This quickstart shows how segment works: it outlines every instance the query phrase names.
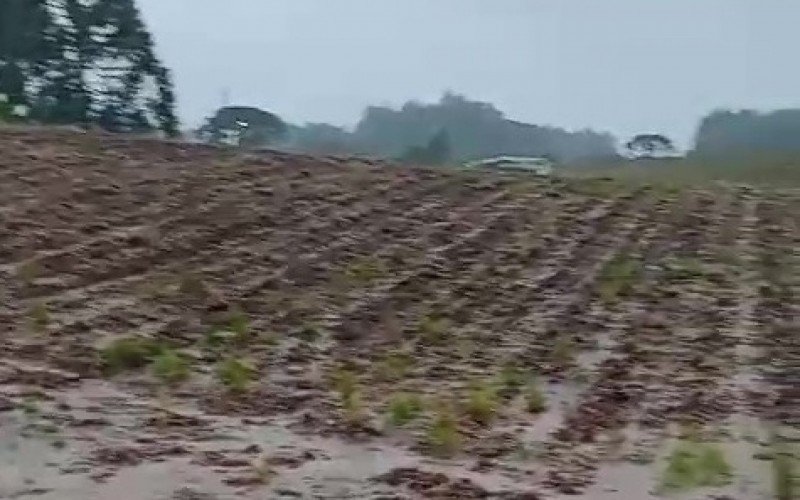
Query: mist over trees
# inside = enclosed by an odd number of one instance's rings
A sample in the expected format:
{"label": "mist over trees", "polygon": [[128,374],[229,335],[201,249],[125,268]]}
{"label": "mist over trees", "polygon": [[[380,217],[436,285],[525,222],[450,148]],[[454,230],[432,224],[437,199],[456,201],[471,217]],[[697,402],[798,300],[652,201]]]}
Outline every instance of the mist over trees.
{"label": "mist over trees", "polygon": [[750,110],[736,112],[730,111],[715,111],[702,120],[697,133],[695,151],[704,154],[725,154],[734,152],[800,152],[800,109],[787,109],[766,113],[761,113]]}
{"label": "mist over trees", "polygon": [[413,150],[417,155],[442,131],[447,132],[449,159],[459,161],[503,154],[534,156],[548,156],[561,161],[592,157],[615,155],[615,139],[611,135],[590,131],[570,132],[554,127],[546,127],[509,120],[490,103],[473,101],[455,93],[445,93],[439,102],[430,104],[409,101],[399,109],[371,106],[365,110],[360,121],[352,132],[326,124],[311,124],[305,127],[292,127],[290,143],[294,148],[315,152],[339,152],[344,151],[398,158],[408,157]]}
{"label": "mist over trees", "polygon": [[[113,132],[143,132],[159,130],[170,136],[178,134],[178,121],[175,114],[175,96],[170,74],[155,54],[153,40],[133,0],[0,0],[0,121],[27,121],[50,124],[96,125]],[[198,131],[201,138],[211,143],[227,142],[246,147],[277,146],[314,153],[375,155],[415,163],[435,164],[464,161],[500,155],[545,156],[561,162],[617,157],[616,139],[609,134],[590,130],[572,131],[511,120],[493,105],[448,91],[435,103],[407,102],[398,109],[384,106],[368,106],[352,130],[324,123],[290,125],[273,113],[246,106],[221,108]],[[787,109],[766,113],[754,111],[714,111],[699,123],[694,152],[719,155],[741,152],[800,152],[800,110]],[[654,136],[642,135],[627,145],[646,155],[668,144],[654,140]]]}
{"label": "mist over trees", "polygon": [[6,96],[7,106],[25,109],[24,118],[43,123],[96,124],[114,132],[137,132],[159,129],[169,135],[177,134],[178,124],[174,111],[175,97],[169,72],[160,62],[154,52],[152,39],[133,0],[1,0],[0,5],[0,93]]}

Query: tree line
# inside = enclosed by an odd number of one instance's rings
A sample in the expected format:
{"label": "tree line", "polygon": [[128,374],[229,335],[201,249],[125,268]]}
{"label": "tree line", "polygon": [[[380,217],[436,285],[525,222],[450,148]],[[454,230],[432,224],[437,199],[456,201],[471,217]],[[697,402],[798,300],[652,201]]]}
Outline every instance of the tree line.
{"label": "tree line", "polygon": [[437,164],[455,160],[465,160],[497,155],[546,156],[565,161],[578,158],[614,155],[615,151],[615,140],[613,136],[588,130],[573,132],[553,127],[544,127],[510,120],[490,103],[470,100],[463,96],[448,92],[436,103],[427,104],[408,102],[399,109],[374,106],[367,107],[355,128],[351,131],[325,123],[313,123],[300,126],[286,123],[274,114],[251,108],[238,107],[225,107],[219,110],[199,129],[198,134],[203,140],[211,138],[221,142],[235,142],[239,136],[249,145],[256,136],[265,139],[263,145],[277,145],[309,152],[324,153],[351,153],[383,156],[415,163]]}
{"label": "tree line", "polygon": [[[95,126],[114,132],[139,132],[158,131],[171,136],[179,133],[175,109],[175,94],[169,71],[155,55],[153,40],[133,0],[0,0],[0,120]],[[438,102],[428,104],[411,101],[397,109],[369,105],[353,130],[324,123],[292,125],[271,112],[243,105],[219,108],[195,133],[204,142],[234,144],[246,147],[277,146],[309,152],[377,155],[415,163],[435,164],[501,155],[544,156],[561,161],[617,156],[617,141],[612,135],[591,130],[572,131],[511,120],[493,105],[447,91]],[[781,110],[769,113],[724,110],[711,113],[700,121],[693,152],[716,155],[750,151],[794,152],[800,149],[800,110]],[[624,143],[631,152],[647,156],[659,151],[674,151],[671,139],[660,134],[644,133]]]}

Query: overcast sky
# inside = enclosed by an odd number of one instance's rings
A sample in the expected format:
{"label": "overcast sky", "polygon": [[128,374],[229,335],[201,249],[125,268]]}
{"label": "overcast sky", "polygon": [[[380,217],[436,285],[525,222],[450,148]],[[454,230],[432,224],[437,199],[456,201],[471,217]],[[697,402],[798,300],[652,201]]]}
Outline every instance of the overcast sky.
{"label": "overcast sky", "polygon": [[771,109],[800,106],[800,0],[226,0],[137,0],[155,37],[160,57],[173,70],[179,98],[179,111],[185,126],[194,126],[223,102],[224,89],[228,89],[230,103],[263,107],[293,122],[320,121],[349,126],[356,124],[366,104],[399,105],[408,100],[435,101],[447,89],[493,103],[510,118],[538,124],[551,124],[573,129],[591,127],[624,137],[639,132],[664,132],[686,145],[702,114],[719,107]]}

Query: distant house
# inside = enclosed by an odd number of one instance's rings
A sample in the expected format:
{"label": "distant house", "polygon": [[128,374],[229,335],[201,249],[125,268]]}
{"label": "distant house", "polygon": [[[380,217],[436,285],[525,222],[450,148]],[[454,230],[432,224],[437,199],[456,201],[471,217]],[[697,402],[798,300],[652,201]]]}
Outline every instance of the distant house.
{"label": "distant house", "polygon": [[554,165],[550,159],[542,157],[499,156],[465,163],[465,167],[470,168],[483,168],[505,170],[526,171],[538,175],[547,176],[552,174]]}

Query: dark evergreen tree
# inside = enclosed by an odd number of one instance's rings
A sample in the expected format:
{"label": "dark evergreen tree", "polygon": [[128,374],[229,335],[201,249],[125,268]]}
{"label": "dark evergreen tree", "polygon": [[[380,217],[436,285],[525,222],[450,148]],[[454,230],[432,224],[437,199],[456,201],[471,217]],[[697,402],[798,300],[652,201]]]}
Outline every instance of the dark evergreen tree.
{"label": "dark evergreen tree", "polygon": [[96,123],[112,131],[128,132],[158,129],[169,135],[177,134],[177,121],[174,110],[175,98],[169,73],[155,56],[152,39],[133,0],[2,0],[0,6],[0,93],[8,94],[10,102],[31,105],[31,119],[47,123]]}
{"label": "dark evergreen tree", "polygon": [[288,127],[284,121],[276,115],[258,108],[243,106],[228,106],[219,109],[198,131],[201,138],[209,143],[226,143],[238,145],[245,147],[257,147],[272,144],[285,138],[288,132]]}

